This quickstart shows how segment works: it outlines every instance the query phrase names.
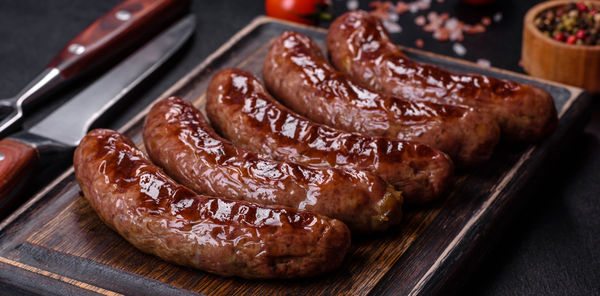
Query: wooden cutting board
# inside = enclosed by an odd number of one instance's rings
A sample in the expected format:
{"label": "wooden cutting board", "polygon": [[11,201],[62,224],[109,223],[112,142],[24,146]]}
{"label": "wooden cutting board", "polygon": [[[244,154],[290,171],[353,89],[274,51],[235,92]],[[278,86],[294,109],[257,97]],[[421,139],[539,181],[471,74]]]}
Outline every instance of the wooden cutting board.
{"label": "wooden cutting board", "polygon": [[[341,268],[329,274],[309,279],[252,281],[235,278],[223,278],[200,271],[169,264],[153,256],[141,253],[104,225],[82,197],[71,168],[0,224],[0,289],[1,293],[57,295],[165,295],[182,294],[231,295],[340,295],[394,294],[427,295],[447,291],[484,247],[480,243],[502,221],[513,203],[519,198],[517,194],[536,168],[561,141],[585,114],[592,101],[582,90],[524,76],[497,69],[479,67],[475,64],[414,50],[406,49],[406,53],[415,60],[441,65],[453,71],[479,73],[536,85],[552,93],[560,118],[558,129],[550,138],[537,145],[500,145],[491,161],[483,166],[467,172],[458,172],[453,189],[443,201],[417,208],[407,208],[403,224],[382,234],[365,237],[354,237],[351,250]],[[242,68],[261,77],[262,63],[271,41],[285,30],[297,30],[309,35],[323,47],[326,34],[324,30],[290,24],[260,16],[161,96],[178,95],[203,109],[205,101],[204,92],[213,72],[226,67]],[[141,146],[141,129],[147,109],[120,130]]]}

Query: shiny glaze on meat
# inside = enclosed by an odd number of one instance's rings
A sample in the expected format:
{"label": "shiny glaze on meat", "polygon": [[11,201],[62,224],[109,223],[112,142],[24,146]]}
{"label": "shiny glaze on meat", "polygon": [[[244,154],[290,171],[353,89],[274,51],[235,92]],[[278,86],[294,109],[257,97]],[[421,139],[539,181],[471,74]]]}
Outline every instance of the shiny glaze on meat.
{"label": "shiny glaze on meat", "polygon": [[198,195],[187,188],[176,183],[157,167],[124,136],[110,130],[99,129],[92,131],[83,138],[74,155],[75,174],[85,197],[104,223],[117,232],[138,249],[174,263],[197,268],[223,276],[239,276],[247,278],[285,278],[311,276],[330,270],[340,265],[350,244],[350,234],[348,228],[340,221],[309,212],[284,207],[264,206],[253,203]]}
{"label": "shiny glaze on meat", "polygon": [[444,153],[423,144],[368,136],[345,132],[312,122],[292,112],[273,99],[253,75],[242,70],[226,69],[215,74],[208,88],[207,99],[207,113],[215,129],[235,143],[280,160],[287,160],[323,168],[336,167],[371,171],[379,175],[402,191],[406,201],[410,203],[423,203],[439,197],[449,183],[453,168],[450,160]]}
{"label": "shiny glaze on meat", "polygon": [[468,108],[424,102],[411,101],[381,94],[362,87],[334,69],[324,58],[319,48],[308,36],[295,32],[288,31],[279,36],[272,45],[264,62],[263,75],[267,89],[277,98],[293,110],[317,122],[347,131],[421,142],[446,152],[460,166],[472,166],[489,159],[499,139],[499,129],[496,122],[479,114]]}
{"label": "shiny glaze on meat", "polygon": [[149,112],[144,127],[144,142],[150,158],[176,180],[201,194],[244,200],[265,204],[275,204],[313,211],[345,222],[352,230],[361,232],[382,231],[400,222],[402,199],[401,194],[377,175],[366,171],[312,168],[293,163],[273,161],[234,145],[218,136],[211,128],[201,112],[189,103],[175,97],[170,97],[157,102]]}
{"label": "shiny glaze on meat", "polygon": [[332,61],[336,68],[368,86],[395,96],[400,96],[412,100],[425,101],[462,106],[474,107],[496,119],[505,137],[511,140],[530,141],[538,141],[553,131],[557,123],[557,115],[551,96],[539,88],[509,81],[496,79],[482,75],[462,74],[452,73],[435,66],[413,62],[400,51],[390,39],[386,31],[376,18],[363,11],[353,11],[342,15],[331,24],[327,39],[327,45]]}

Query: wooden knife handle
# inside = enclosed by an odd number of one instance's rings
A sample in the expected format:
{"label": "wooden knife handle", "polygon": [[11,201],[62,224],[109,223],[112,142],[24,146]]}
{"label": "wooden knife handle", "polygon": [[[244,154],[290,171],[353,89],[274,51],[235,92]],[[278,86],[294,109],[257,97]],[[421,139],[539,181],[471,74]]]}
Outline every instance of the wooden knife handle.
{"label": "wooden knife handle", "polygon": [[189,0],[126,0],[116,6],[110,11],[98,19],[86,29],[69,42],[63,50],[47,66],[56,68],[60,70],[64,78],[68,79],[90,68],[103,63],[123,54],[133,47],[138,46],[144,41],[155,34],[171,22],[189,7]]}
{"label": "wooden knife handle", "polygon": [[20,186],[26,179],[39,159],[38,151],[33,147],[18,141],[6,138],[0,141],[0,205],[0,209],[8,203],[10,199],[15,197]]}

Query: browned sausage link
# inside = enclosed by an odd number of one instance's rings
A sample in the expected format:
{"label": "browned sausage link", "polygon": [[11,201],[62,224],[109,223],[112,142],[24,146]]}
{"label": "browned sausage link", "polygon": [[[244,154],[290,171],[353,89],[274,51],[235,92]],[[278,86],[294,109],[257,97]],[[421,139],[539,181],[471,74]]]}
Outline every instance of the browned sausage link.
{"label": "browned sausage link", "polygon": [[553,131],[557,123],[557,115],[551,96],[546,92],[536,87],[479,75],[468,75],[452,73],[431,65],[420,64],[412,61],[401,52],[390,39],[386,31],[376,18],[363,11],[353,11],[338,17],[330,27],[327,39],[327,45],[332,61],[336,68],[374,89],[413,100],[417,100],[463,106],[475,107],[497,119],[504,137],[511,140],[530,141],[538,141]]}
{"label": "browned sausage link", "polygon": [[452,172],[452,163],[444,153],[423,144],[368,136],[344,132],[312,122],[292,112],[274,100],[252,74],[239,70],[227,69],[217,73],[209,85],[207,96],[207,113],[213,125],[223,135],[238,144],[256,151],[267,154],[278,160],[287,160],[319,167],[337,167],[371,171],[377,174],[401,190],[406,201],[410,203],[423,203],[439,197],[449,183]]}
{"label": "browned sausage link", "polygon": [[249,202],[197,195],[187,188],[174,182],[159,168],[155,166],[124,136],[110,130],[92,130],[81,142],[75,152],[74,159],[75,174],[86,199],[103,221],[141,251],[155,255],[167,261],[200,269],[223,276],[239,276],[247,278],[286,278],[312,276],[332,269],[340,265],[350,245],[350,233],[346,225],[340,221],[306,211],[302,211],[284,207],[264,206]]}
{"label": "browned sausage link", "polygon": [[148,113],[144,129],[144,143],[151,159],[177,181],[201,194],[244,200],[266,204],[277,204],[317,212],[324,215],[342,220],[353,230],[361,232],[382,231],[400,222],[402,199],[401,194],[377,175],[369,172],[350,170],[312,168],[292,163],[275,161],[259,157],[254,153],[235,146],[218,136],[207,123],[203,114],[189,103],[175,97],[159,100]]}
{"label": "browned sausage link", "polygon": [[293,110],[317,122],[348,131],[400,139],[418,141],[448,153],[458,166],[472,166],[487,160],[491,155],[499,139],[499,128],[494,120],[482,116],[467,108],[423,102],[410,101],[380,94],[369,90],[353,82],[330,66],[323,56],[319,48],[308,36],[295,32],[288,31],[283,33],[272,45],[264,62],[263,73],[265,85],[273,95]]}

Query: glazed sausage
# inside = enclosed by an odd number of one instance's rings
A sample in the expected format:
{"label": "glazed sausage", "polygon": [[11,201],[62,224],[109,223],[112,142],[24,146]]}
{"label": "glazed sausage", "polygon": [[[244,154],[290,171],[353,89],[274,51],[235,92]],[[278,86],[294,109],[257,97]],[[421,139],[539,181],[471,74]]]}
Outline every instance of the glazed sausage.
{"label": "glazed sausage", "polygon": [[99,129],[92,131],[83,138],[74,155],[75,174],[85,197],[102,221],[141,251],[155,255],[167,261],[200,269],[223,276],[238,276],[246,278],[287,278],[311,276],[328,271],[340,265],[350,245],[350,231],[341,221],[309,212],[278,206],[264,206],[249,202],[197,195],[188,188],[176,183],[157,167],[124,136],[110,130]]}
{"label": "glazed sausage", "polygon": [[451,161],[444,153],[423,144],[367,136],[344,132],[322,125],[314,123],[292,112],[274,100],[252,74],[239,70],[227,69],[219,72],[214,76],[208,88],[206,110],[213,126],[223,135],[237,144],[280,160],[286,160],[323,168],[332,167],[347,168],[374,172],[402,191],[407,203],[423,203],[439,197],[449,183],[453,168]]}
{"label": "glazed sausage", "polygon": [[157,102],[150,111],[145,122],[143,133],[146,149],[152,161],[161,167],[177,181],[201,194],[244,200],[265,204],[277,204],[315,212],[344,221],[352,230],[361,232],[382,231],[400,222],[402,199],[401,194],[377,175],[369,172],[350,170],[312,168],[288,162],[280,162],[260,157],[254,153],[234,145],[218,136],[208,124],[201,112],[189,103],[175,97],[171,97]]}
{"label": "glazed sausage", "polygon": [[554,104],[550,95],[540,88],[509,81],[497,79],[481,75],[451,73],[435,66],[421,64],[411,61],[390,39],[385,29],[376,18],[363,11],[353,11],[340,16],[331,24],[327,38],[327,46],[332,62],[337,69],[372,88],[393,95],[415,100],[463,106],[474,107],[496,119],[505,138],[515,141],[538,141],[553,131],[557,124],[557,116]]}
{"label": "glazed sausage", "polygon": [[405,140],[418,141],[448,153],[459,167],[473,166],[489,159],[499,139],[499,128],[494,120],[478,114],[472,109],[424,102],[411,101],[384,95],[367,89],[355,83],[329,65],[323,56],[319,48],[308,36],[295,32],[287,31],[277,38],[270,48],[263,66],[263,76],[267,89],[277,98],[294,111],[317,122],[348,131]]}

